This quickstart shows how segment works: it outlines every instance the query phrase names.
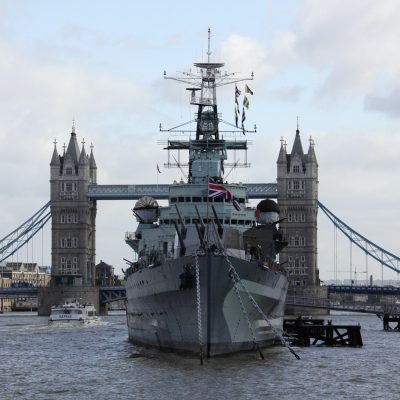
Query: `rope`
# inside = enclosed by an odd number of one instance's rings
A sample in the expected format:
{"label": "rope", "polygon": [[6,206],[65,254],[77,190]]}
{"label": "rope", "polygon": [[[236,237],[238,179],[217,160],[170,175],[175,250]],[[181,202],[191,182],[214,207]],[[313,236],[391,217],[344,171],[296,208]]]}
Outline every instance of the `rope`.
{"label": "rope", "polygon": [[202,333],[201,312],[200,286],[199,261],[198,263],[198,252],[195,252],[195,257],[196,279],[196,290],[197,312],[198,334],[199,349],[200,353],[200,364],[203,365],[203,354]]}

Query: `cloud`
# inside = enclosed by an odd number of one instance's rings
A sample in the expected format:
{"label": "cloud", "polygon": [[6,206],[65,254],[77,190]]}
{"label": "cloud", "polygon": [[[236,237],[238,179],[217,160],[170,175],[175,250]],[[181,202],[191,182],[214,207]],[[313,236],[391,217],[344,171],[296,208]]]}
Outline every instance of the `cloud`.
{"label": "cloud", "polygon": [[400,3],[395,0],[380,2],[369,0],[354,0],[345,4],[340,0],[333,0],[325,1],[322,7],[320,1],[314,0],[306,0],[301,3],[297,19],[293,27],[293,32],[296,37],[294,50],[299,60],[319,70],[321,77],[320,87],[317,92],[318,96],[330,96],[340,94],[363,94],[380,86],[395,81],[400,65],[400,53],[394,51],[398,36],[398,16],[400,12]]}
{"label": "cloud", "polygon": [[253,38],[241,36],[236,34],[230,36],[220,47],[216,52],[225,63],[228,69],[232,70],[233,68],[244,77],[250,76],[252,72],[259,78],[271,75],[275,70],[275,66],[270,63],[268,59],[268,53],[267,49],[264,45]]}
{"label": "cloud", "polygon": [[[154,114],[149,95],[142,87],[130,80],[86,70],[82,65],[53,62],[48,59],[44,60],[34,54],[9,43],[0,42],[0,85],[2,89],[0,100],[0,148],[2,163],[2,170],[7,172],[2,175],[1,184],[8,191],[1,193],[1,204],[4,209],[14,210],[14,215],[29,215],[48,200],[48,191],[49,163],[53,149],[52,140],[57,137],[59,143],[68,142],[72,119],[76,119],[77,132],[80,140],[85,137],[86,141],[95,143],[101,141],[116,146],[119,137],[123,142],[129,134],[146,135],[148,117]],[[124,128],[120,131],[109,128],[120,120],[124,120]],[[132,158],[132,154],[126,154],[126,160],[121,161],[120,170]],[[2,232],[16,228],[3,224]],[[113,174],[104,169],[104,163],[102,167],[105,176]],[[110,153],[114,147],[108,147],[104,153]],[[107,159],[107,154],[101,155]]]}
{"label": "cloud", "polygon": [[285,33],[277,34],[273,40],[270,49],[263,43],[251,37],[241,36],[236,34],[231,36],[221,44],[220,48],[216,51],[225,62],[228,68],[232,68],[246,76],[252,73],[253,71],[258,81],[264,79],[276,72],[279,67],[289,62],[293,56],[293,49],[296,38],[290,31]]}
{"label": "cloud", "polygon": [[302,87],[298,86],[289,86],[285,87],[282,87],[276,90],[272,91],[272,95],[277,98],[281,100],[286,102],[295,103],[299,101],[301,95],[304,90]]}
{"label": "cloud", "polygon": [[396,87],[382,95],[372,94],[365,96],[364,107],[367,110],[377,111],[386,114],[391,117],[396,118],[400,118],[400,88]]}

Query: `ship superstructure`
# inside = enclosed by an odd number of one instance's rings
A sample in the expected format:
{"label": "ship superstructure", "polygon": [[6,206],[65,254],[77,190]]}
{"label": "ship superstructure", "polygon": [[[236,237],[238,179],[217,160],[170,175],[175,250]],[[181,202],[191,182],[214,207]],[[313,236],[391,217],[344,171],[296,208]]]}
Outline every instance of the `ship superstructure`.
{"label": "ship superstructure", "polygon": [[[177,182],[169,188],[169,205],[161,207],[152,197],[145,197],[137,201],[133,210],[138,223],[137,231],[126,235],[126,241],[138,255],[126,272],[127,282],[127,320],[130,341],[177,351],[199,352],[211,356],[273,344],[281,325],[288,282],[285,274],[276,262],[276,255],[285,244],[278,230],[279,210],[276,203],[268,199],[261,201],[256,208],[248,206],[245,187],[239,183],[228,183],[226,169],[229,150],[247,151],[244,126],[224,131],[220,127],[221,119],[217,106],[217,87],[245,80],[220,71],[224,64],[210,62],[210,39],[209,35],[208,61],[194,64],[196,70],[175,78],[164,77],[189,84],[190,101],[197,109],[195,137],[175,136],[167,142],[168,166],[188,167],[186,181]],[[184,165],[173,156],[175,163],[171,163],[170,152],[188,151],[188,162]],[[247,166],[247,155],[243,164],[235,159],[232,167]],[[180,126],[166,131],[184,133]],[[231,136],[229,140],[224,139],[223,134]]]}

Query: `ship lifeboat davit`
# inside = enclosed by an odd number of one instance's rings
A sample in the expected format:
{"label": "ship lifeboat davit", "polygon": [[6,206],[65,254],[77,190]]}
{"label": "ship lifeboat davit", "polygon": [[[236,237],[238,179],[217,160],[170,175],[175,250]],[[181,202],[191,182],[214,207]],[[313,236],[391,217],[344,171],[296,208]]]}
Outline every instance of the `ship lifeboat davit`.
{"label": "ship lifeboat davit", "polygon": [[276,223],[279,219],[279,207],[277,203],[270,199],[264,199],[258,204],[256,208],[256,212],[257,222],[261,224],[267,224]]}
{"label": "ship lifeboat davit", "polygon": [[133,209],[134,215],[135,213],[136,218],[139,223],[151,224],[157,221],[159,212],[159,206],[156,200],[149,196],[144,196],[137,201]]}

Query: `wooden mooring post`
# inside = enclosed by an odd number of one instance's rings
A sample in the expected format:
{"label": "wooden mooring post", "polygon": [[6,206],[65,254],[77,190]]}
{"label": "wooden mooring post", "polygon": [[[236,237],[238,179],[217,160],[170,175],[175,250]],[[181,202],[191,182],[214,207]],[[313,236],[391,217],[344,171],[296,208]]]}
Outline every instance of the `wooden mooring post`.
{"label": "wooden mooring post", "polygon": [[332,325],[331,320],[326,323],[323,319],[305,319],[300,317],[296,319],[285,319],[283,326],[284,331],[293,345],[302,346],[318,345],[360,347],[363,345],[361,334],[361,325]]}

